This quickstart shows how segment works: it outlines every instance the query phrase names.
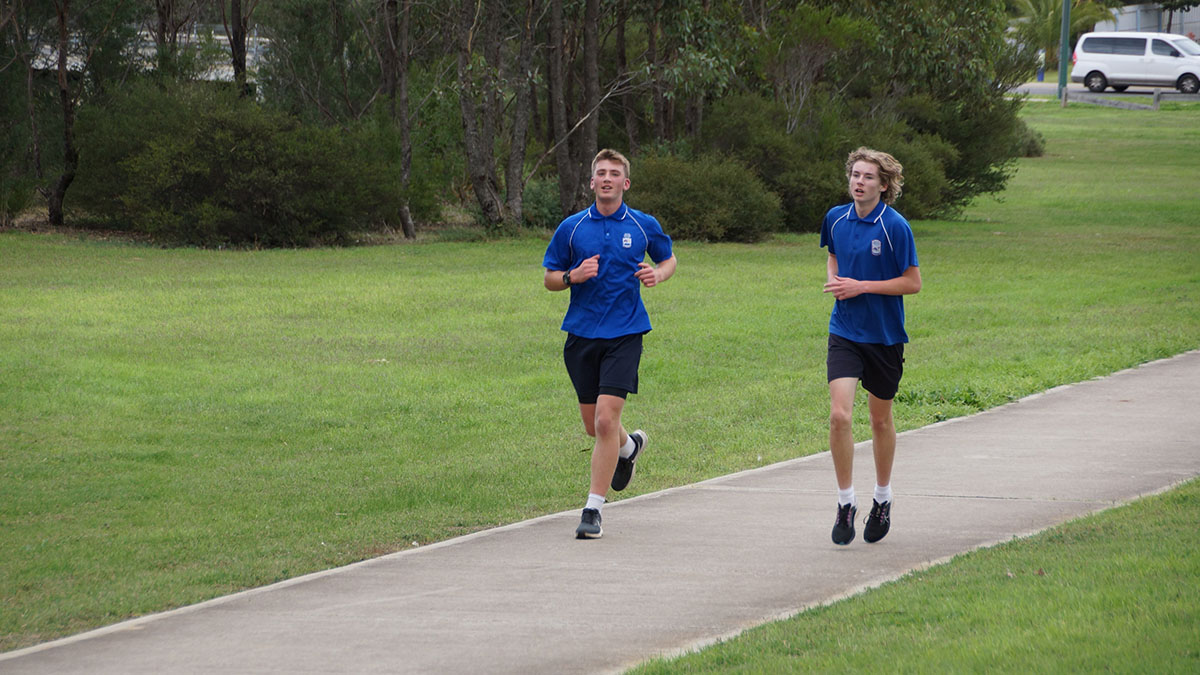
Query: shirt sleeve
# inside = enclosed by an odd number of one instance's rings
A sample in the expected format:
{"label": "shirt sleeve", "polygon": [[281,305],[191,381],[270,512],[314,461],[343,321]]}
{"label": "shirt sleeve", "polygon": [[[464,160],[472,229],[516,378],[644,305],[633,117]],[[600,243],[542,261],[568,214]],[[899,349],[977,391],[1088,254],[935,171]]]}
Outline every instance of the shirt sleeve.
{"label": "shirt sleeve", "polygon": [[896,245],[896,262],[902,274],[910,267],[915,267],[919,266],[913,233],[909,225],[906,220],[903,227],[899,229]]}
{"label": "shirt sleeve", "polygon": [[672,239],[664,232],[661,225],[656,219],[651,218],[653,226],[648,234],[647,250],[651,258],[656,264],[669,259],[673,254]]}
{"label": "shirt sleeve", "polygon": [[827,247],[830,254],[835,255],[834,244],[830,227],[830,212],[827,212],[822,222],[819,247]]}
{"label": "shirt sleeve", "polygon": [[549,270],[562,271],[567,271],[571,266],[572,262],[566,235],[564,233],[564,229],[561,225],[556,230],[546,250],[543,261],[543,267]]}

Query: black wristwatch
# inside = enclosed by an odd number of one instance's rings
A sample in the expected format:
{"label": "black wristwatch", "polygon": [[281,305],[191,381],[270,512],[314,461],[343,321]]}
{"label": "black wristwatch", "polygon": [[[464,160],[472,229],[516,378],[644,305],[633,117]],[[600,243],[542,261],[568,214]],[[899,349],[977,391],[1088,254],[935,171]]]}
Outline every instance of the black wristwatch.
{"label": "black wristwatch", "polygon": [[572,285],[570,277],[571,272],[568,270],[563,273],[563,283],[568,287]]}

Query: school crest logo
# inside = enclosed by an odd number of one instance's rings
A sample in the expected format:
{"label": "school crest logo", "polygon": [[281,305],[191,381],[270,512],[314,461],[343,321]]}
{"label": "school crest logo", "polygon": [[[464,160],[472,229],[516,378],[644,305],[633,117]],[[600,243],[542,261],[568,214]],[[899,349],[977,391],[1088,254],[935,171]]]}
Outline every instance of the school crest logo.
{"label": "school crest logo", "polygon": [[628,233],[624,233],[622,240],[622,246],[627,249],[632,247],[632,240],[631,233],[626,232]]}
{"label": "school crest logo", "polygon": [[871,241],[871,254],[874,256],[880,256],[882,250],[881,241],[876,239]]}

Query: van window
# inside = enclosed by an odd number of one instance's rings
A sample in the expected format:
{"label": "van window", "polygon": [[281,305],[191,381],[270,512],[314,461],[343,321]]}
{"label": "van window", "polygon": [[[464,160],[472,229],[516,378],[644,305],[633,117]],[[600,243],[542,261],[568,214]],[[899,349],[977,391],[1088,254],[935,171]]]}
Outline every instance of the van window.
{"label": "van window", "polygon": [[1180,39],[1171,40],[1175,47],[1184,53],[1193,56],[1200,56],[1200,45],[1188,38],[1178,38]]}
{"label": "van window", "polygon": [[1106,54],[1133,55],[1141,56],[1145,53],[1146,40],[1142,38],[1110,37],[1089,37],[1084,40],[1083,51],[1091,53]]}
{"label": "van window", "polygon": [[1173,57],[1179,57],[1180,53],[1172,46],[1163,40],[1155,39],[1152,43],[1152,51],[1154,55]]}
{"label": "van window", "polygon": [[1131,55],[1140,56],[1145,54],[1146,42],[1145,38],[1128,38],[1120,37],[1111,39],[1115,42],[1113,54],[1124,55]]}

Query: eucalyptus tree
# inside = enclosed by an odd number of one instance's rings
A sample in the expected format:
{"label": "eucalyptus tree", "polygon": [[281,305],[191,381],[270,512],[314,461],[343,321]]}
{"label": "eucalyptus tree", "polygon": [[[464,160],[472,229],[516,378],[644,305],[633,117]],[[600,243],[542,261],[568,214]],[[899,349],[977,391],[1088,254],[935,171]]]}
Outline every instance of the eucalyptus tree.
{"label": "eucalyptus tree", "polygon": [[[102,94],[108,87],[113,86],[130,70],[126,46],[132,42],[140,9],[133,0],[11,0],[2,12],[10,35],[8,67],[24,69],[29,148],[37,190],[46,199],[50,224],[64,225],[64,206],[67,193],[77,174],[79,163],[79,149],[76,144],[75,127],[77,110],[84,99]],[[53,85],[47,90],[39,73],[53,73]],[[56,101],[54,114],[43,104],[50,94]],[[53,142],[47,134],[48,128],[54,128],[59,140]],[[62,151],[50,151],[51,145]]]}
{"label": "eucalyptus tree", "polygon": [[250,94],[247,76],[247,38],[253,15],[258,4],[259,0],[228,0],[228,10],[226,11],[225,0],[221,0],[222,16],[229,42],[234,81],[241,95],[246,96]]}
{"label": "eucalyptus tree", "polygon": [[1168,20],[1166,28],[1166,32],[1171,32],[1175,15],[1178,12],[1185,12],[1200,6],[1200,2],[1192,0],[1164,0],[1158,3],[1164,11],[1168,11]]}

